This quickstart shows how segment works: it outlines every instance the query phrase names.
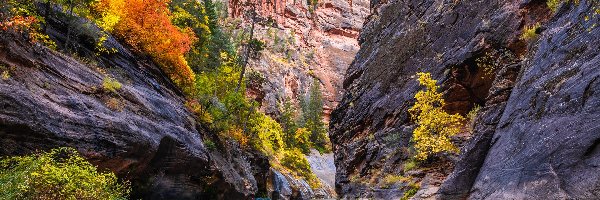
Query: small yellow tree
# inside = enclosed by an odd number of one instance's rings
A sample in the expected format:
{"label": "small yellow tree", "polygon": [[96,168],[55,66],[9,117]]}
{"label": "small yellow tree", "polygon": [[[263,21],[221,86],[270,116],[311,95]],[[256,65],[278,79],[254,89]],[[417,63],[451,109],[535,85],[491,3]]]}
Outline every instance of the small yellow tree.
{"label": "small yellow tree", "polygon": [[431,155],[442,152],[453,152],[458,153],[459,149],[452,144],[449,137],[457,134],[463,125],[464,118],[458,114],[451,115],[444,111],[443,107],[445,103],[441,93],[438,92],[439,86],[436,85],[436,80],[432,79],[430,73],[417,73],[420,85],[425,86],[425,90],[419,91],[415,96],[416,101],[414,106],[409,109],[412,119],[416,121],[418,127],[414,130],[412,139],[417,153],[414,157],[419,160],[425,160]]}

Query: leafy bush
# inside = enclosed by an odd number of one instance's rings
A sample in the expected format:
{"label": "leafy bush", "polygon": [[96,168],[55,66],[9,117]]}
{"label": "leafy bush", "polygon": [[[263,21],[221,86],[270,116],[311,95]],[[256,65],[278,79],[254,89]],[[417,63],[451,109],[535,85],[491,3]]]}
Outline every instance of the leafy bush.
{"label": "leafy bush", "polygon": [[313,188],[318,188],[319,184],[318,178],[313,174],[312,170],[308,161],[300,150],[296,149],[289,149],[284,151],[281,160],[281,164],[285,167],[291,170],[297,174],[305,179]]}
{"label": "leafy bush", "polygon": [[282,135],[282,130],[280,124],[278,123],[270,117],[262,113],[258,112],[248,121],[251,125],[250,130],[254,135],[257,135],[257,140],[258,140],[255,144],[258,149],[262,150],[269,155],[275,155],[277,151],[283,149],[284,145]]}
{"label": "leafy bush", "polygon": [[520,39],[527,41],[530,41],[536,39],[538,36],[538,29],[540,28],[540,24],[539,23],[537,24],[525,27],[521,36]]}
{"label": "leafy bush", "polygon": [[403,166],[403,170],[405,173],[412,170],[417,168],[418,167],[418,163],[413,159],[408,159],[410,160],[405,161]]}
{"label": "leafy bush", "polygon": [[117,91],[121,89],[122,85],[121,83],[116,80],[112,78],[107,77],[103,79],[103,81],[102,85],[104,90],[107,91],[115,93],[117,93]]}
{"label": "leafy bush", "polygon": [[476,104],[469,112],[466,117],[469,122],[469,126],[470,132],[473,132],[475,124],[475,121],[481,107],[480,105]]}
{"label": "leafy bush", "polygon": [[223,137],[232,139],[236,141],[240,144],[240,146],[244,148],[248,146],[249,140],[248,136],[245,134],[243,130],[235,125],[232,125],[228,130],[221,132],[223,133],[222,135]]}
{"label": "leafy bush", "polygon": [[456,135],[460,130],[463,125],[464,118],[458,114],[450,115],[443,110],[444,100],[441,93],[437,92],[439,87],[436,84],[436,80],[432,79],[430,73],[420,73],[416,74],[419,76],[418,80],[421,85],[426,87],[426,89],[418,92],[415,96],[416,101],[414,106],[408,110],[418,126],[414,131],[412,139],[414,143],[414,146],[417,151],[415,158],[419,160],[426,160],[430,155],[442,152],[457,152],[460,150],[452,144],[450,140],[450,136]]}
{"label": "leafy bush", "polygon": [[402,182],[407,182],[411,181],[411,179],[410,177],[406,177],[399,175],[388,174],[388,175],[384,177],[383,181],[383,185],[384,187],[388,187],[394,184]]}
{"label": "leafy bush", "polygon": [[554,12],[556,12],[558,8],[558,6],[564,1],[562,0],[547,0],[546,5],[547,3],[548,8]]}
{"label": "leafy bush", "polygon": [[102,200],[109,199],[113,200],[122,199],[127,199],[130,191],[129,187],[127,183],[119,183],[116,176],[112,173],[99,173],[96,168],[79,155],[76,150],[69,148],[59,148],[46,153],[40,153],[28,156],[18,156],[4,159],[0,161],[0,186],[3,188],[0,191],[0,199],[79,199]]}
{"label": "leafy bush", "polygon": [[420,185],[417,183],[410,183],[408,186],[408,190],[404,192],[404,194],[401,200],[407,200],[414,196],[418,191],[420,189]]}
{"label": "leafy bush", "polygon": [[40,18],[37,16],[30,16],[16,15],[12,17],[5,20],[0,21],[0,30],[5,31],[14,31],[18,33],[25,34],[32,43],[39,43],[44,45],[52,49],[56,49],[56,43],[50,39],[48,35],[42,33],[40,25]]}
{"label": "leafy bush", "polygon": [[209,150],[211,151],[215,150],[217,146],[216,145],[213,141],[209,139],[205,139],[204,142],[205,147]]}
{"label": "leafy bush", "polygon": [[303,153],[307,154],[310,153],[310,149],[313,145],[310,139],[311,132],[309,131],[305,128],[297,128],[294,134],[294,138],[291,142],[293,146],[293,147],[290,148],[296,148],[300,149]]}

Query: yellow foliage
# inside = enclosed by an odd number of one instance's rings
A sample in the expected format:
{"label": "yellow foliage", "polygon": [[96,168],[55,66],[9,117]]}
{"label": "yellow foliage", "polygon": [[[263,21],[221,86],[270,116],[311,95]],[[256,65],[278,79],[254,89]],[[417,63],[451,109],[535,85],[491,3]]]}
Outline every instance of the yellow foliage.
{"label": "yellow foliage", "polygon": [[[557,12],[557,11],[559,7],[562,3],[567,3],[571,1],[572,0],[547,0],[546,5],[547,3],[548,8],[550,8],[553,12]],[[579,0],[573,0],[573,2],[578,3],[579,3]]]}
{"label": "yellow foliage", "polygon": [[312,188],[316,188],[320,187],[320,183],[318,179],[312,170],[308,161],[302,152],[298,149],[294,148],[295,149],[285,149],[281,155],[280,159],[282,166],[291,171],[295,176],[304,178],[311,187]]}
{"label": "yellow foliage", "polygon": [[118,91],[116,90],[120,90],[122,86],[118,81],[112,78],[104,78],[103,83],[104,84],[102,84],[105,91],[109,91],[115,93]]}
{"label": "yellow foliage", "polygon": [[417,152],[415,158],[419,160],[425,160],[431,155],[442,152],[457,152],[460,150],[452,144],[450,140],[450,136],[456,135],[460,130],[463,125],[464,118],[457,114],[451,115],[447,113],[442,109],[445,103],[442,97],[442,94],[438,92],[439,87],[436,84],[436,80],[432,79],[430,73],[421,73],[416,74],[419,76],[418,80],[422,86],[426,86],[426,89],[418,92],[415,96],[416,101],[414,106],[409,109],[413,120],[415,120],[418,126],[413,133],[413,138],[414,146]]}
{"label": "yellow foliage", "polygon": [[62,199],[113,200],[128,199],[131,190],[128,182],[121,183],[115,174],[110,172],[99,172],[96,166],[92,165],[81,156],[75,149],[69,148],[60,148],[43,153],[39,153],[27,156],[16,156],[0,160],[0,185],[3,187],[0,190],[0,199]]}
{"label": "yellow foliage", "polygon": [[302,151],[306,152],[310,152],[310,147],[314,146],[310,140],[310,136],[312,133],[306,128],[298,128],[295,133],[294,136],[294,140],[296,147],[300,148]]}
{"label": "yellow foliage", "polygon": [[533,39],[537,38],[538,35],[536,31],[540,26],[540,24],[536,24],[534,25],[533,25],[525,27],[521,36],[520,39],[527,41],[533,40]]}
{"label": "yellow foliage", "polygon": [[0,75],[1,79],[4,80],[8,80],[10,77],[10,75],[8,71],[3,71]]}
{"label": "yellow foliage", "polygon": [[258,136],[257,149],[264,151],[268,155],[275,155],[278,150],[283,149],[284,145],[282,135],[283,131],[280,124],[270,117],[262,113],[256,113],[256,116],[251,118],[249,123],[253,125],[250,128],[252,132]]}
{"label": "yellow foliage", "polygon": [[234,125],[233,126],[224,132],[223,133],[225,136],[226,137],[230,138],[236,141],[240,144],[241,147],[247,147],[249,140],[248,138],[242,129]]}
{"label": "yellow foliage", "polygon": [[411,181],[411,178],[409,177],[405,177],[401,175],[397,175],[389,174],[383,179],[383,183],[384,187],[387,187],[400,182],[406,183]]}
{"label": "yellow foliage", "polygon": [[196,100],[188,100],[186,103],[186,105],[190,111],[195,114],[199,122],[200,121],[202,123],[209,124],[213,123],[213,119],[212,117],[205,107]]}

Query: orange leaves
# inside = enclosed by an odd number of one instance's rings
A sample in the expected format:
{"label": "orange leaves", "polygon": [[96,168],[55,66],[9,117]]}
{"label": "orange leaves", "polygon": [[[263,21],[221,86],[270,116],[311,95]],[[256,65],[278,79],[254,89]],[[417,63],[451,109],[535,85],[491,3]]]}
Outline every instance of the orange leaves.
{"label": "orange leaves", "polygon": [[150,54],[176,84],[189,93],[193,90],[194,74],[184,57],[184,56],[190,49],[196,38],[190,29],[181,29],[173,25],[170,20],[171,13],[168,8],[169,0],[99,0],[96,5],[96,9],[102,13],[102,21],[106,22],[108,29],[113,29],[113,33],[124,40],[135,49]]}
{"label": "orange leaves", "polygon": [[0,22],[0,29],[6,31],[10,29],[20,32],[26,31],[30,29],[33,24],[37,23],[37,19],[34,17],[30,16],[26,17],[18,15],[13,17],[9,20],[5,22]]}
{"label": "orange leaves", "polygon": [[32,16],[27,16],[17,15],[7,20],[9,21],[0,22],[0,30],[5,31],[11,30],[22,34],[25,33],[29,36],[30,42],[35,43],[41,43],[45,45],[50,48],[55,49],[57,45],[50,39],[48,35],[42,33],[39,29],[39,21],[36,17]]}

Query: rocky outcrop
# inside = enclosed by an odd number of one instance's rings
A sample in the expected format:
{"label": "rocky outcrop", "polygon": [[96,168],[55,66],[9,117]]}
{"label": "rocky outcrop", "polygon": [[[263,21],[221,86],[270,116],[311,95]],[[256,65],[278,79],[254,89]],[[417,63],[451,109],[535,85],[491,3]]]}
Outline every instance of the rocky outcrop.
{"label": "rocky outcrop", "polygon": [[[336,156],[336,191],[343,197],[401,197],[407,189],[385,190],[374,186],[388,174],[403,174],[404,164],[410,155],[408,148],[414,124],[406,111],[414,104],[413,95],[420,89],[415,79],[416,72],[429,72],[442,84],[449,112],[465,114],[475,103],[483,107],[475,120],[474,129],[459,157],[443,156],[455,161],[455,169],[443,184],[438,183],[428,192],[420,191],[416,197],[427,198],[426,193],[445,199],[467,198],[478,199],[571,199],[591,199],[598,198],[597,145],[598,132],[595,120],[599,113],[596,108],[596,83],[599,45],[594,43],[600,36],[597,1],[581,1],[562,4],[556,13],[548,9],[545,1],[456,1],[429,0],[425,1],[371,1],[372,12],[364,26],[359,39],[361,47],[344,80],[345,93],[343,99],[332,115],[331,138]],[[537,31],[539,36],[530,40],[520,38],[524,28],[538,23],[542,26]],[[490,57],[492,61],[491,70],[480,63]],[[420,175],[421,184],[427,175]],[[493,71],[488,76],[484,71]]]}
{"label": "rocky outcrop", "polygon": [[333,153],[321,154],[316,150],[313,149],[307,158],[313,172],[321,181],[321,186],[318,188],[313,188],[304,180],[299,179],[289,174],[281,172],[275,169],[271,169],[269,176],[269,181],[267,185],[267,190],[271,199],[335,199],[336,194],[332,187],[334,184],[335,167],[333,163]]}
{"label": "rocky outcrop", "polygon": [[[295,102],[307,92],[313,82],[313,77],[318,79],[325,99],[325,109],[327,121],[331,111],[340,100],[342,92],[342,80],[347,68],[358,50],[357,35],[363,24],[364,19],[368,13],[367,0],[350,1],[342,0],[322,0],[314,7],[308,5],[307,1],[276,0],[272,1],[255,0],[249,1],[239,1],[228,1],[230,16],[236,19],[242,18],[241,27],[250,28],[252,22],[249,10],[256,10],[258,15],[256,19],[255,36],[266,43],[266,49],[257,57],[250,61],[250,68],[262,75],[266,81],[257,88],[250,88],[250,93],[265,93],[264,98],[259,99],[265,112],[276,115],[279,113],[279,106],[287,97]],[[250,3],[255,4],[255,9],[249,7]]]}
{"label": "rocky outcrop", "polygon": [[[154,63],[131,52],[112,38],[107,41],[108,47],[117,49],[118,53],[98,56],[94,59],[66,55],[39,45],[33,45],[18,34],[2,32],[0,39],[0,64],[2,72],[9,74],[0,80],[0,156],[21,155],[63,146],[74,147],[93,163],[104,169],[113,171],[121,178],[133,181],[133,198],[152,199],[237,199],[251,198],[258,193],[265,193],[266,178],[269,168],[268,160],[256,153],[242,151],[233,144],[209,150],[203,143],[204,139],[214,137],[196,123],[192,114],[186,107],[182,95]],[[48,34],[62,46],[65,42],[66,20],[49,19]],[[82,34],[77,37],[71,37],[71,42],[79,56],[92,52],[94,45],[88,35]],[[110,78],[122,83],[122,88],[114,92],[103,88],[103,80]],[[73,33],[86,30],[76,28]]]}

